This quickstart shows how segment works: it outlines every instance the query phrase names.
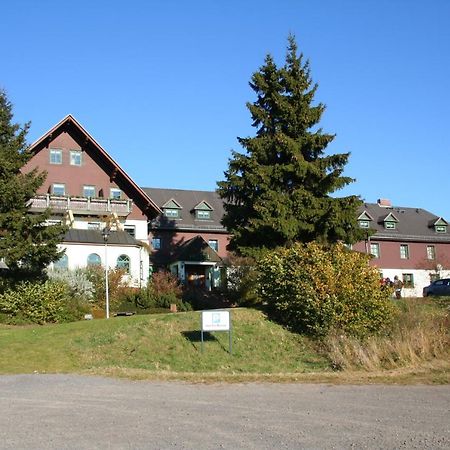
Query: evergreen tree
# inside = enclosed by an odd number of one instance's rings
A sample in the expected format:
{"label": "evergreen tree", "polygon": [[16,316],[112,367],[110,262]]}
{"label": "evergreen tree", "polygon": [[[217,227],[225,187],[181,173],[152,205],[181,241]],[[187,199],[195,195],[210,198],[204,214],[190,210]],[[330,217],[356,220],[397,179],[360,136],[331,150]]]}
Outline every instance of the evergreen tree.
{"label": "evergreen tree", "polygon": [[28,210],[29,201],[35,195],[37,190],[45,180],[46,174],[35,169],[27,173],[22,173],[21,169],[32,156],[26,149],[26,135],[30,124],[25,124],[22,128],[17,124],[12,123],[12,106],[5,93],[0,91],[0,258],[4,259],[9,268],[8,274],[15,278],[28,278],[41,276],[45,268],[49,263],[58,259],[62,254],[57,247],[65,230],[63,226],[56,225],[46,226],[45,222],[49,217],[49,211],[41,214],[31,214]]}
{"label": "evergreen tree", "polygon": [[362,201],[356,196],[336,198],[329,195],[355,180],[342,175],[343,169],[349,158],[349,154],[325,155],[325,148],[334,139],[334,135],[326,134],[319,128],[314,128],[319,122],[326,106],[312,103],[318,86],[311,81],[309,62],[303,62],[303,54],[297,55],[297,47],[294,36],[290,36],[285,66],[278,68],[270,54],[266,57],[264,65],[252,77],[250,85],[258,97],[254,103],[247,103],[257,132],[255,137],[237,138],[247,154],[233,152],[225,175],[226,180],[218,183],[218,191],[225,204],[224,224],[232,235],[229,249],[250,254],[252,249],[289,246],[297,241],[304,242],[315,241],[329,243],[341,240],[348,244],[363,238],[357,225],[356,210]]}

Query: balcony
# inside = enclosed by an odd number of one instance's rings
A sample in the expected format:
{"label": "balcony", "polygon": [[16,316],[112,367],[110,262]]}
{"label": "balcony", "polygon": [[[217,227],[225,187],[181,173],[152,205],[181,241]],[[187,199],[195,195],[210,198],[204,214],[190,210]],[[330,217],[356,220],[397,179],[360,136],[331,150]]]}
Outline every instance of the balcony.
{"label": "balcony", "polygon": [[41,212],[49,208],[56,213],[71,210],[74,215],[107,215],[115,212],[119,216],[126,217],[131,213],[133,204],[132,200],[108,199],[98,199],[79,197],[56,196],[48,194],[46,195],[38,195],[32,198],[29,205],[31,211]]}

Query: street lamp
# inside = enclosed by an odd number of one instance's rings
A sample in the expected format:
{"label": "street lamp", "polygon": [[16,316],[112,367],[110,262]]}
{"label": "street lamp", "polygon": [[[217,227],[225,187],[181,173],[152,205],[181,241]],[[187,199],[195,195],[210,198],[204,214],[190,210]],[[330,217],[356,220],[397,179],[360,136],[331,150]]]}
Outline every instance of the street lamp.
{"label": "street lamp", "polygon": [[108,276],[108,270],[107,249],[107,245],[108,239],[110,235],[110,229],[109,227],[105,227],[102,232],[103,240],[104,238],[105,248],[105,284],[106,306],[106,318],[109,319],[109,295]]}

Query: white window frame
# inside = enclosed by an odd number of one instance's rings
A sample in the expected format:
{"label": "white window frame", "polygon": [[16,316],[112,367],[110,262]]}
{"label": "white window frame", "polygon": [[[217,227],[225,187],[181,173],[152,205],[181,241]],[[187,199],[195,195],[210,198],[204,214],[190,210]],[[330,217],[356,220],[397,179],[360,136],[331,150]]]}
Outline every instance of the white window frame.
{"label": "white window frame", "polygon": [[96,230],[100,231],[102,227],[101,226],[101,222],[88,222],[87,225],[87,229],[90,230]]}
{"label": "white window frame", "polygon": [[214,251],[218,252],[219,248],[219,243],[218,239],[210,239],[208,240],[208,244]]}
{"label": "white window frame", "polygon": [[[110,199],[114,199],[118,200],[122,199],[122,190],[121,190],[118,188],[110,188]],[[117,193],[118,195],[118,196],[116,195]]]}
{"label": "white window frame", "polygon": [[180,211],[179,209],[171,208],[164,208],[163,213],[164,211],[164,215],[168,218],[173,218],[173,219],[181,217],[180,216]]}
{"label": "white window frame", "polygon": [[131,236],[135,238],[136,236],[136,226],[134,225],[126,225],[125,223],[124,227],[124,231],[128,233]]}
{"label": "white window frame", "polygon": [[[64,183],[53,183],[52,186],[52,195],[59,196],[66,196],[66,187]],[[62,187],[63,191],[63,193],[57,193],[55,192],[55,188],[57,189]]]}
{"label": "white window frame", "polygon": [[[76,166],[81,167],[82,165],[82,152],[78,150],[70,150],[70,165],[72,166]],[[78,157],[79,155],[79,163],[77,163],[75,157]]]}
{"label": "white window frame", "polygon": [[427,254],[427,259],[430,260],[435,260],[436,258],[436,249],[434,245],[427,245],[427,250],[426,248]]}
{"label": "white window frame", "polygon": [[400,244],[400,259],[408,260],[410,258],[409,245],[407,244]]}
{"label": "white window frame", "polygon": [[201,220],[210,220],[211,218],[211,211],[207,210],[196,210],[196,219]]}
{"label": "white window frame", "polygon": [[[83,197],[94,198],[96,195],[96,187],[93,185],[84,185],[83,188]],[[92,190],[94,195],[86,195],[86,191],[87,189],[91,189]]]}
{"label": "white window frame", "polygon": [[[53,165],[61,165],[62,163],[62,150],[60,149],[50,149],[49,154],[49,163]],[[58,155],[57,162],[53,157],[57,155]]]}
{"label": "white window frame", "polygon": [[[380,257],[380,247],[379,243],[372,243],[371,241],[370,246],[370,254],[373,255],[374,258],[379,259]],[[373,249],[376,249],[374,252]]]}
{"label": "white window frame", "polygon": [[368,229],[370,228],[370,224],[368,220],[361,220],[357,221],[359,222],[359,227],[363,229]]}

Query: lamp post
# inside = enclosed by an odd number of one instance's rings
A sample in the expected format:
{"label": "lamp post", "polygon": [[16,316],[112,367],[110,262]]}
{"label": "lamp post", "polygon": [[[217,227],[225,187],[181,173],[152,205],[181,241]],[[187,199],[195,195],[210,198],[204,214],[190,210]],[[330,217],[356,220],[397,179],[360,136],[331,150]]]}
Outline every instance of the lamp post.
{"label": "lamp post", "polygon": [[110,229],[109,227],[105,227],[102,232],[103,240],[104,238],[105,248],[105,285],[106,307],[106,318],[109,319],[109,295],[108,274],[108,270],[107,249],[107,244],[110,233]]}

